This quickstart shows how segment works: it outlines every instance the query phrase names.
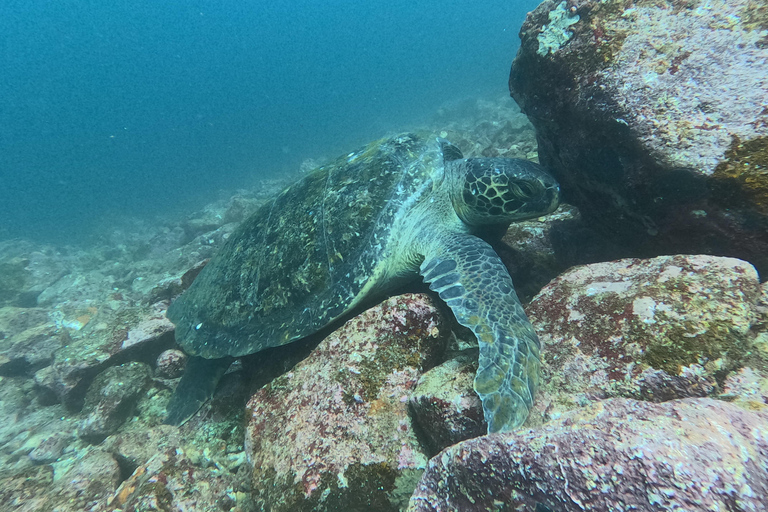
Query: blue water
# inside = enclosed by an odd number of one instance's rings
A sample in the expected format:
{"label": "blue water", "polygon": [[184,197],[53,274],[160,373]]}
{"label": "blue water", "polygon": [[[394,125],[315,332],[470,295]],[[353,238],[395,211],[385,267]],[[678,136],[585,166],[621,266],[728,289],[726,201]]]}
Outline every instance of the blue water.
{"label": "blue water", "polygon": [[518,45],[517,32],[527,11],[537,6],[537,0],[435,1],[392,0],[373,2],[354,0],[293,1],[59,0],[3,0],[0,6],[0,240],[16,237],[58,242],[76,240],[100,219],[183,211],[216,198],[217,191],[252,186],[258,179],[294,171],[305,158],[338,153],[423,119],[450,99],[504,93],[511,62]]}

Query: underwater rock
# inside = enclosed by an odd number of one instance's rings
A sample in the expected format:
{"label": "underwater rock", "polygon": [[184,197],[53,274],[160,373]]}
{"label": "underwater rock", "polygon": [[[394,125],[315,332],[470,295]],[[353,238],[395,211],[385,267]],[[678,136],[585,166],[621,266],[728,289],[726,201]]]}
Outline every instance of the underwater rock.
{"label": "underwater rock", "polygon": [[72,409],[80,408],[87,387],[98,373],[109,367],[133,360],[153,362],[161,352],[174,345],[173,324],[165,318],[165,303],[157,303],[150,312],[125,309],[108,324],[103,323],[91,330],[90,325],[74,339],[55,353],[53,364],[34,373],[35,382],[46,392]]}
{"label": "underwater rock", "polygon": [[86,395],[83,410],[85,418],[78,427],[78,437],[93,443],[97,443],[116,431],[132,414],[137,401],[151,383],[151,372],[148,365],[136,362],[132,362],[118,367],[110,367],[95,378]]}
{"label": "underwater rock", "polygon": [[515,286],[516,293],[524,303],[529,301],[541,288],[574,263],[563,258],[555,248],[560,230],[565,226],[569,226],[580,218],[578,210],[571,205],[561,204],[555,212],[544,217],[512,223],[507,230],[500,244],[495,247],[497,252],[509,271]]}
{"label": "underwater rock", "polygon": [[27,258],[16,257],[0,261],[0,305],[16,305],[22,295],[28,284],[29,278],[27,268],[29,261]]}
{"label": "underwater rock", "polygon": [[475,157],[501,157],[526,159],[536,161],[537,157],[535,134],[533,126],[525,115],[521,113],[519,106],[506,95],[497,98],[483,99],[464,98],[450,101],[439,108],[432,123],[423,127],[424,131],[436,132],[459,147],[465,155]]}
{"label": "underwater rock", "polygon": [[67,332],[58,328],[50,322],[47,310],[39,308],[2,307],[0,311],[0,375],[17,375],[33,372],[47,365],[52,361],[55,350],[68,342],[69,338]]}
{"label": "underwater rock", "polygon": [[[192,215],[181,224],[189,239],[215,231],[227,224],[239,223],[251,214],[269,198],[269,191],[275,188],[277,184],[285,184],[280,180],[264,180],[261,188],[257,193],[242,191],[225,200],[221,200],[207,205],[201,210]],[[228,227],[225,231],[230,232],[234,225]]]}
{"label": "underwater rock", "polygon": [[723,384],[723,390],[719,398],[732,399],[737,404],[742,405],[746,408],[763,406],[768,404],[768,373],[750,368],[743,368],[736,372],[732,372],[728,376]]}
{"label": "underwater rock", "polygon": [[54,432],[42,438],[35,441],[35,447],[28,455],[29,459],[36,464],[42,464],[53,463],[61,456],[63,451],[75,438],[72,432]]}
{"label": "underwater rock", "polygon": [[622,0],[546,0],[528,15],[520,33],[521,45],[510,71],[509,90],[536,128],[540,162],[553,172],[562,185],[565,201],[577,205],[588,224],[595,224],[624,251],[618,257],[684,253],[706,253],[737,257],[752,262],[762,274],[768,272],[768,26],[768,17],[763,2],[752,0],[714,0],[704,3],[681,0],[633,3]]}
{"label": "underwater rock", "polygon": [[31,466],[55,460],[74,437],[75,421],[67,416],[63,405],[44,406],[38,398],[38,394],[33,381],[29,378],[20,376],[8,377],[0,377],[0,416],[3,420],[0,424],[0,473],[7,474],[23,471]]}
{"label": "underwater rock", "polygon": [[416,387],[410,396],[409,403],[411,414],[425,440],[430,456],[434,455],[445,448],[461,441],[487,434],[487,424],[483,416],[482,403],[472,387],[477,367],[476,356],[451,359],[431,369],[421,376]]}
{"label": "underwater rock", "polygon": [[760,287],[755,269],[747,263],[733,258],[679,255],[658,257],[649,260],[629,259],[576,267],[564,273],[542,290],[526,308],[542,344],[542,366],[544,384],[535,404],[538,418],[556,417],[565,410],[608,397],[622,396],[658,402],[675,398],[711,395],[717,388],[717,380],[747,364],[755,337],[756,310]]}
{"label": "underwater rock", "polygon": [[255,510],[250,506],[251,498],[245,491],[247,487],[240,476],[222,470],[215,464],[204,466],[200,465],[198,457],[178,448],[172,448],[155,454],[145,463],[141,465],[126,479],[109,499],[106,510],[111,511],[244,511]]}
{"label": "underwater rock", "polygon": [[80,458],[65,466],[56,466],[54,480],[54,467],[48,464],[28,468],[21,472],[0,475],[0,510],[7,512],[24,512],[41,511],[74,512],[105,510],[108,498],[112,496],[120,481],[120,470],[116,461],[105,451],[95,448],[88,451]]}
{"label": "underwater rock", "polygon": [[427,462],[427,457],[422,451],[408,413],[408,398],[422,373],[434,365],[444,349],[448,336],[441,315],[426,295],[408,294],[391,298],[353,318],[322,341],[307,358],[254,394],[248,405],[248,424],[245,443],[248,459],[253,468],[254,500],[264,510],[278,511],[399,510],[404,507]]}
{"label": "underwater rock", "polygon": [[168,349],[160,354],[156,361],[156,372],[159,377],[168,379],[172,379],[180,377],[184,370],[187,359],[187,356],[182,351],[175,349]]}
{"label": "underwater rock", "polygon": [[0,375],[11,375],[32,374],[41,368],[48,366],[53,361],[55,352],[69,341],[68,333],[52,324],[45,324],[27,329],[6,339],[0,339]]}
{"label": "underwater rock", "polygon": [[184,446],[178,428],[166,425],[159,425],[148,427],[140,425],[136,427],[132,425],[130,429],[125,429],[106,438],[100,447],[109,452],[120,464],[124,472],[132,472],[141,465],[146,463],[157,454],[172,449]]}
{"label": "underwater rock", "polygon": [[161,281],[151,289],[148,295],[148,303],[154,303],[163,300],[169,300],[179,295],[188,288],[210,259],[205,259],[198,262],[190,268],[181,272],[177,276],[166,278]]}
{"label": "underwater rock", "polygon": [[7,338],[33,327],[47,323],[49,319],[47,310],[39,308],[2,307],[0,310],[0,340]]}
{"label": "underwater rock", "polygon": [[126,337],[119,348],[124,351],[131,349],[136,349],[144,345],[153,344],[157,345],[165,343],[161,338],[169,338],[175,328],[173,324],[163,314],[143,319],[129,330]]}
{"label": "underwater rock", "polygon": [[484,436],[454,445],[432,459],[410,502],[409,512],[432,512],[454,510],[499,510],[502,503],[504,510],[551,510],[565,512],[633,510],[652,511],[684,510],[688,512],[719,510],[765,510],[765,498],[768,494],[768,408],[750,412],[728,403],[704,398],[676,400],[660,404],[624,399],[611,399],[574,411],[539,429]]}

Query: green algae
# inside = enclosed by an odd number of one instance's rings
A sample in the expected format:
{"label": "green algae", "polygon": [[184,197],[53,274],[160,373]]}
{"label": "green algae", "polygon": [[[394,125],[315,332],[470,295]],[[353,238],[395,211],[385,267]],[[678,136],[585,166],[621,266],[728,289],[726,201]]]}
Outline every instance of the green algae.
{"label": "green algae", "polygon": [[701,325],[693,322],[684,322],[673,325],[667,330],[663,339],[647,347],[640,360],[653,368],[660,369],[671,375],[679,375],[683,367],[693,364],[707,365],[719,381],[728,371],[739,367],[749,351],[749,337],[736,331],[730,322],[716,321],[711,323],[705,331],[701,332]]}
{"label": "green algae", "polygon": [[[716,180],[731,180],[737,183],[745,199],[751,203],[763,214],[768,214],[768,137],[759,137],[746,141],[742,141],[734,135],[731,145],[725,155],[725,160],[717,166],[713,175]],[[733,197],[734,202],[739,198]]]}
{"label": "green algae", "polygon": [[[343,510],[349,512],[394,512],[400,510],[400,504],[391,499],[398,489],[398,472],[385,462],[370,464],[353,463],[340,475],[330,471],[323,474],[315,486],[303,480],[295,481],[293,475],[281,475],[272,467],[257,467],[254,472],[254,479],[261,482],[255,499],[273,512],[333,512]],[[312,488],[308,497],[306,492]]]}
{"label": "green algae", "polygon": [[740,16],[742,24],[747,30],[768,30],[768,4],[766,4],[764,0],[750,0],[745,8],[741,11]]}

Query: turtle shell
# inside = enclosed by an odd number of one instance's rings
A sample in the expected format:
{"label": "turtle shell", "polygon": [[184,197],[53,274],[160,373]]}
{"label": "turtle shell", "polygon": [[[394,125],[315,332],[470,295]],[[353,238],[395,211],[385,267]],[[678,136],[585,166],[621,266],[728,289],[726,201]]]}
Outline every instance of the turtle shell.
{"label": "turtle shell", "polygon": [[387,243],[393,237],[392,228],[414,203],[414,197],[431,189],[429,183],[435,175],[442,176],[443,160],[438,142],[411,134],[405,134],[375,142],[312,172],[267,203],[240,225],[202,271],[189,289],[170,306],[167,317],[176,324],[176,340],[191,354],[210,358],[245,355],[290,342],[314,333],[355,306],[373,289],[380,291],[386,289],[392,255]]}

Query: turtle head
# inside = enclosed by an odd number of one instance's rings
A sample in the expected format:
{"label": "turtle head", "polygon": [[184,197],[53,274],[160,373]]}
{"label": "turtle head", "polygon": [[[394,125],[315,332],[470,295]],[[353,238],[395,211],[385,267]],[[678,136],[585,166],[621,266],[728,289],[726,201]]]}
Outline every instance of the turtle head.
{"label": "turtle head", "polygon": [[460,218],[468,225],[477,227],[510,223],[536,217],[550,213],[556,209],[559,203],[560,194],[558,182],[540,165],[526,160],[506,158],[470,158],[453,160],[445,164],[453,167],[449,173],[453,178],[450,193],[453,206]]}

